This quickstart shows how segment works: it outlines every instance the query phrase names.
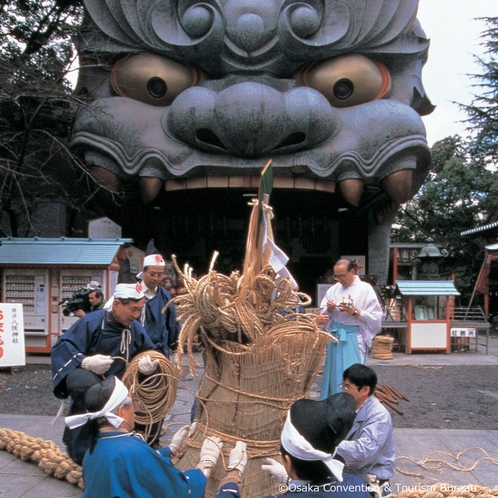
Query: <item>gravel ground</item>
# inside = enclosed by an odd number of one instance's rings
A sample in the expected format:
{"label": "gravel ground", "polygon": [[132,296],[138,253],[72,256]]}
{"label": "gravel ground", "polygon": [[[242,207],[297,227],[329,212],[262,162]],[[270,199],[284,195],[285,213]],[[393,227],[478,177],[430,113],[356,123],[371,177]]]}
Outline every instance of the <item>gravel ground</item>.
{"label": "gravel ground", "polygon": [[[399,407],[404,414],[400,415],[391,410],[394,426],[400,428],[429,428],[498,430],[498,366],[455,366],[433,367],[405,366],[375,366],[379,379],[379,383],[386,383],[404,394],[410,401],[399,400]],[[55,416],[60,406],[60,402],[51,392],[51,374],[49,365],[28,365],[20,368],[0,370],[0,413]]]}
{"label": "gravel ground", "polygon": [[410,401],[399,400],[399,408],[404,412],[402,416],[391,410],[394,426],[398,428],[430,428],[492,430],[498,429],[498,366],[453,366],[435,367],[403,366],[375,366],[380,383],[386,383],[404,394]]}
{"label": "gravel ground", "polygon": [[27,365],[24,367],[17,367],[10,369],[0,369],[0,413],[9,414],[32,415],[46,415],[55,417],[60,407],[60,400],[53,395],[51,387],[51,374],[50,365]]}

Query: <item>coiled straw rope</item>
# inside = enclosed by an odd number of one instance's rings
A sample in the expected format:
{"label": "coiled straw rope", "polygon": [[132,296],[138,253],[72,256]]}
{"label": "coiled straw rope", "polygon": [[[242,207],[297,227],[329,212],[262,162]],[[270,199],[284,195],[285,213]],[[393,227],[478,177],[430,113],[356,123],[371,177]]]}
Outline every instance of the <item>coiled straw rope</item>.
{"label": "coiled straw rope", "polygon": [[[160,353],[153,351],[147,351],[134,357],[128,366],[122,380],[128,389],[135,405],[135,422],[146,426],[146,440],[149,437],[152,424],[162,421],[174,404],[176,397],[178,386],[178,380],[175,368],[169,359]],[[146,355],[149,355],[152,362],[159,359],[159,364],[155,374],[145,377],[138,371],[138,361]]]}
{"label": "coiled straw rope", "polygon": [[[198,279],[194,278],[192,269],[187,265],[181,271],[173,254],[172,259],[177,272],[182,276],[186,291],[173,299],[179,319],[183,321],[178,348],[179,358],[185,350],[188,355],[191,376],[199,366],[193,355],[194,338],[200,338],[205,348],[205,373],[200,383],[198,395],[197,429],[189,439],[188,448],[178,464],[179,469],[191,468],[199,458],[199,450],[206,435],[217,435],[225,442],[224,451],[228,452],[238,439],[247,442],[247,452],[250,457],[242,479],[243,496],[255,498],[275,493],[276,487],[261,469],[261,458],[265,456],[277,456],[280,432],[288,408],[296,400],[307,396],[326,351],[326,346],[332,337],[319,330],[313,315],[295,312],[298,307],[310,304],[311,298],[295,291],[295,283],[281,268],[278,273],[270,264],[272,253],[271,244],[264,244],[264,240],[273,240],[271,228],[272,211],[263,194],[262,212],[265,222],[261,223],[261,205],[253,202],[243,272],[232,272],[229,277],[212,270],[217,254],[213,257],[207,274]],[[205,496],[214,498],[224,465],[218,463],[207,485]]]}
{"label": "coiled straw rope", "polygon": [[84,489],[81,467],[72,461],[66,453],[62,452],[56,444],[52,441],[31,437],[20,431],[16,431],[4,428],[0,428],[0,450],[5,450],[11,453],[25,461],[34,461],[38,462],[38,466],[46,473],[62,480],[66,480],[70,483],[78,486],[79,488]]}

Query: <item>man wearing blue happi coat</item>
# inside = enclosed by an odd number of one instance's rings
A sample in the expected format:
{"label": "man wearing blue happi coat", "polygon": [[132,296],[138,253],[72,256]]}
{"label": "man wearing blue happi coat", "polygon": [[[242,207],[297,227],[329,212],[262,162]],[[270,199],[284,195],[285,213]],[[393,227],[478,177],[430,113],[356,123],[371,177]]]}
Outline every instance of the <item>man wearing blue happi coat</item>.
{"label": "man wearing blue happi coat", "polygon": [[[165,305],[170,302],[172,297],[168,291],[161,286],[164,278],[165,261],[160,254],[155,253],[144,257],[143,270],[136,276],[141,280],[145,298],[145,305],[141,314],[140,321],[152,341],[154,349],[163,354],[172,361],[175,366],[177,361],[177,349],[180,326],[177,320],[176,310],[172,302],[165,310]],[[157,449],[162,426],[162,421],[151,424],[148,430],[149,436],[148,442]],[[137,424],[138,429],[142,427]]]}
{"label": "man wearing blue happi coat", "polygon": [[172,297],[168,291],[161,286],[164,276],[165,261],[160,254],[152,254],[144,257],[143,269],[136,277],[141,279],[146,301],[144,309],[140,318],[141,323],[147,332],[154,345],[154,349],[162,353],[176,364],[176,352],[180,327],[177,318],[175,306],[172,302],[163,314],[164,307],[171,301]]}
{"label": "man wearing blue happi coat", "polygon": [[[140,316],[145,303],[145,298],[140,283],[133,284],[117,284],[113,297],[108,302],[105,309],[96,311],[81,318],[59,338],[51,352],[53,391],[56,397],[63,399],[71,397],[69,414],[76,414],[84,411],[84,397],[87,390],[97,382],[112,375],[122,377],[126,369],[127,363],[140,353],[153,349],[153,344],[146,332],[137,320]],[[68,454],[76,463],[81,464],[85,452],[89,445],[88,436],[81,430],[70,431],[66,428],[63,438]],[[147,354],[139,360],[138,368],[143,375],[152,375],[156,370],[158,360],[152,362]]]}
{"label": "man wearing blue happi coat", "polygon": [[186,448],[188,435],[193,428],[187,425],[181,428],[173,437],[169,446],[156,451],[146,444],[142,437],[133,430],[135,418],[133,401],[126,386],[118,378],[110,377],[90,387],[84,398],[85,413],[65,417],[66,425],[72,430],[85,426],[91,435],[91,442],[83,460],[82,468],[85,487],[83,497],[88,498],[112,497],[129,498],[153,498],[161,496],[169,496],[177,498],[200,498],[204,497],[206,483],[220,455],[223,444],[219,438],[213,436],[205,438],[200,451],[199,462],[195,469],[187,470],[183,472],[172,465],[170,456],[178,454]]}

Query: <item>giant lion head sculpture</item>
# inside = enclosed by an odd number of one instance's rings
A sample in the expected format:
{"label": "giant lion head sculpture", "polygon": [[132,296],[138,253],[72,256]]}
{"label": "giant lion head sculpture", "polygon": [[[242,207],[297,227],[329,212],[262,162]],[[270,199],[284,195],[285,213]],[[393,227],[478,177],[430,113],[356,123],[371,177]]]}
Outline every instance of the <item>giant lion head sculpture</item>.
{"label": "giant lion head sculpture", "polygon": [[431,163],[421,116],[433,110],[422,85],[421,74],[429,43],[416,18],[418,0],[85,0],[87,18],[78,44],[82,66],[77,91],[89,95],[93,103],[78,115],[71,144],[82,154],[97,183],[106,185],[110,191],[140,192],[142,207],[135,203],[119,221],[134,220],[128,225],[129,235],[135,237],[151,217],[164,232],[167,250],[183,251],[186,257],[202,259],[214,245],[232,250],[235,238],[242,247],[248,211],[242,195],[254,192],[260,170],[268,158],[273,159],[274,181],[273,206],[278,205],[276,236],[306,274],[314,256],[322,262],[343,254],[366,254],[370,273],[386,279],[389,232],[394,211],[417,192]]}

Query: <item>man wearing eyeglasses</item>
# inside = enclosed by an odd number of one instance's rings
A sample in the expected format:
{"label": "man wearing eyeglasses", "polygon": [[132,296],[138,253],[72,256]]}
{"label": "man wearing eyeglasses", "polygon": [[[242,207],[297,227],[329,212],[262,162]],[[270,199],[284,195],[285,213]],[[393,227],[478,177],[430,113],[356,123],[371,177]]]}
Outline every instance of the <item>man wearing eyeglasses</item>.
{"label": "man wearing eyeglasses", "polygon": [[371,346],[373,338],[381,330],[382,318],[382,310],[376,294],[371,285],[361,280],[356,274],[355,264],[351,261],[346,259],[340,259],[334,266],[334,279],[338,282],[328,289],[320,305],[320,311],[319,322],[326,323],[326,331],[334,336],[337,340],[329,343],[324,367],[320,399],[325,399],[339,391],[338,385],[341,381],[344,370],[354,363],[366,363],[368,350]]}
{"label": "man wearing eyeglasses", "polygon": [[[169,292],[161,285],[164,278],[165,262],[161,254],[150,254],[144,258],[143,269],[136,277],[142,280],[142,285],[145,297],[145,302],[140,321],[154,345],[154,349],[168,357],[176,366],[177,358],[177,348],[180,325],[177,321],[176,309],[172,302],[163,314],[162,310],[173,299]],[[149,430],[150,434],[148,442],[154,448],[158,448],[161,429],[163,421],[152,424]],[[142,429],[142,425],[137,425],[138,430]]]}
{"label": "man wearing eyeglasses", "polygon": [[172,298],[169,292],[161,286],[164,276],[165,262],[161,254],[151,254],[144,258],[143,270],[136,277],[141,279],[146,301],[145,306],[140,321],[154,344],[154,349],[162,353],[176,364],[176,354],[177,344],[180,326],[177,320],[176,310],[173,304],[170,304],[165,313],[161,313],[166,305]]}
{"label": "man wearing eyeglasses", "polygon": [[387,410],[373,394],[377,383],[377,375],[373,369],[361,364],[354,364],[343,372],[343,382],[338,386],[342,391],[352,395],[355,400],[357,412],[353,426],[349,431],[346,437],[337,447],[337,453],[345,460],[346,466],[345,471],[361,478],[371,485],[371,490],[376,498],[387,498],[391,496],[391,488],[389,480],[395,475],[395,449],[393,437],[393,429],[391,416]]}

